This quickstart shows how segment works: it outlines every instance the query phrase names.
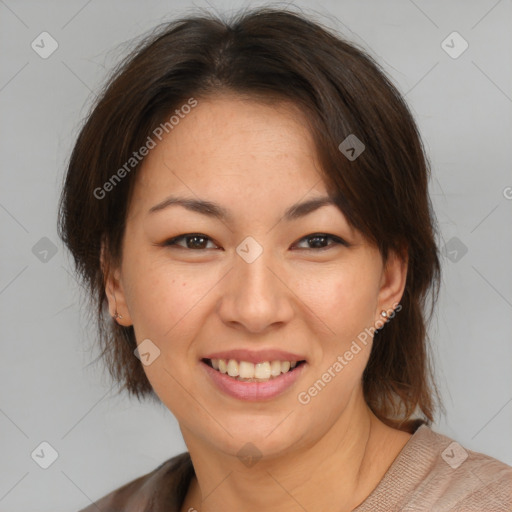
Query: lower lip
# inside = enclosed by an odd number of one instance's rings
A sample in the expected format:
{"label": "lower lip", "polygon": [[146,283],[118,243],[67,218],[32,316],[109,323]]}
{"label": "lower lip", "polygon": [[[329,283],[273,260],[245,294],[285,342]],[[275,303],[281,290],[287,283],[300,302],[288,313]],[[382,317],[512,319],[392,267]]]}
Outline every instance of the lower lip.
{"label": "lower lip", "polygon": [[275,398],[283,393],[295,383],[302,373],[307,363],[303,363],[293,370],[264,382],[247,382],[239,381],[214,369],[203,361],[200,361],[201,366],[219,389],[225,393],[237,399],[248,401],[258,401]]}

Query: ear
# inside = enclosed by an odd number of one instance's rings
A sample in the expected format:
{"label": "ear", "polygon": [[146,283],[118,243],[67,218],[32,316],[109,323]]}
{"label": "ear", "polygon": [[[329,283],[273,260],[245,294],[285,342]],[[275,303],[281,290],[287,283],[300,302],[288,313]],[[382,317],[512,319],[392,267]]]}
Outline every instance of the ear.
{"label": "ear", "polygon": [[388,314],[388,319],[392,318],[394,310],[398,311],[402,308],[399,304],[405,288],[408,266],[408,253],[406,247],[400,252],[390,251],[386,263],[383,268],[378,298],[376,316],[381,322],[385,319],[380,315],[383,310]]}
{"label": "ear", "polygon": [[[112,316],[114,321],[123,326],[129,326],[133,324],[127,307],[125,295],[121,280],[121,270],[117,266],[113,266],[106,255],[105,245],[102,241],[100,255],[100,261],[102,270],[106,296],[108,301],[110,315]],[[120,317],[114,318],[116,311]]]}

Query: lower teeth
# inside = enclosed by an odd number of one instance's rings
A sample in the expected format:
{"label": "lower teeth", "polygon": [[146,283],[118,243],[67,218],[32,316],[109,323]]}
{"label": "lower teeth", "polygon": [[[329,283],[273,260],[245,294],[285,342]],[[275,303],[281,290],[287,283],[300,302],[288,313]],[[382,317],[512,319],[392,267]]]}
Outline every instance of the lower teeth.
{"label": "lower teeth", "polygon": [[248,378],[242,378],[238,376],[239,377],[230,377],[238,381],[245,382],[265,382],[272,379],[276,378],[278,377],[271,376],[270,378],[264,379],[252,378],[246,379]]}
{"label": "lower teeth", "polygon": [[[238,376],[236,377],[230,377],[235,380],[242,382],[266,382],[273,379],[277,378],[287,373],[289,373],[294,369],[291,369],[284,373],[280,373],[280,375],[276,377],[275,376],[271,376],[270,378],[261,379],[257,378],[242,378]],[[227,373],[224,374],[229,376]],[[223,373],[218,370],[220,373]]]}

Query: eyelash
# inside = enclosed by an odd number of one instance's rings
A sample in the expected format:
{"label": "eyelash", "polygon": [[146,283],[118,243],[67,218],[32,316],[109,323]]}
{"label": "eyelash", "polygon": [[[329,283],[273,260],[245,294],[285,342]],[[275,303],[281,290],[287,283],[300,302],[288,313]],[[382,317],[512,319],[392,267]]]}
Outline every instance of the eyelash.
{"label": "eyelash", "polygon": [[[347,247],[351,246],[346,241],[339,237],[326,233],[313,233],[298,240],[298,242],[302,242],[304,240],[312,239],[318,237],[330,239],[336,243],[320,248],[302,248],[302,250],[323,251],[338,245],[342,245]],[[208,249],[196,249],[180,246],[176,243],[179,241],[191,237],[199,237],[211,241],[211,238],[201,233],[187,233],[172,238],[165,241],[162,245],[168,247],[179,247],[183,249],[195,251],[203,251]]]}

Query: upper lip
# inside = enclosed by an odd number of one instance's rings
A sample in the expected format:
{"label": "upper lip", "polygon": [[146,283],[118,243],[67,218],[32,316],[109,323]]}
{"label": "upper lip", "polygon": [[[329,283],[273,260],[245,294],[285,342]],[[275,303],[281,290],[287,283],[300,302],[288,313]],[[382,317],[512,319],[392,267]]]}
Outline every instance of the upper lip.
{"label": "upper lip", "polygon": [[281,361],[300,361],[305,360],[305,357],[297,354],[281,350],[273,349],[268,349],[256,351],[245,349],[235,349],[231,350],[221,351],[204,356],[205,359],[227,359],[225,360],[233,359],[239,361],[247,361],[255,364],[261,362],[278,360]]}

